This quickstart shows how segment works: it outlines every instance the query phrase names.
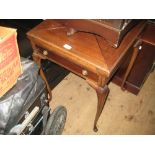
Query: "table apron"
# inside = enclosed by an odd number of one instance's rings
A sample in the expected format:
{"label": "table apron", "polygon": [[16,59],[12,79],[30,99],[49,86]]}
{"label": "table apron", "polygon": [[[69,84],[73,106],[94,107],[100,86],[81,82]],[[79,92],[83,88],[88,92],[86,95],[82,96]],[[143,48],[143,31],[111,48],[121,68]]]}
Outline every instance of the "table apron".
{"label": "table apron", "polygon": [[[76,64],[70,61],[71,60],[66,60],[66,59],[56,54],[51,52],[51,51],[46,50],[43,50],[43,49],[39,47],[38,49],[37,47],[37,50],[41,56],[45,59],[47,59],[67,69],[70,71],[72,71],[74,73],[87,80],[88,79],[92,80],[97,83],[98,83],[99,77],[99,75],[98,74],[93,72],[89,70],[85,67],[81,65]],[[44,55],[44,52],[46,51],[47,52],[46,54],[48,55]]]}

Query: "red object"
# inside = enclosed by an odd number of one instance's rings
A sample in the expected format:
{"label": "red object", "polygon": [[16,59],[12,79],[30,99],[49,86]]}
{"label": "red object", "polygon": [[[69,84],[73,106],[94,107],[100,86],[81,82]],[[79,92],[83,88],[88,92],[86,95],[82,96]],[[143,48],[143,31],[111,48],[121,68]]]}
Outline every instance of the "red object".
{"label": "red object", "polygon": [[17,34],[15,29],[8,28],[2,27],[0,27],[0,97],[1,97],[10,89],[14,86],[17,81],[17,79],[22,72],[22,68],[21,68],[19,52],[16,38]]}

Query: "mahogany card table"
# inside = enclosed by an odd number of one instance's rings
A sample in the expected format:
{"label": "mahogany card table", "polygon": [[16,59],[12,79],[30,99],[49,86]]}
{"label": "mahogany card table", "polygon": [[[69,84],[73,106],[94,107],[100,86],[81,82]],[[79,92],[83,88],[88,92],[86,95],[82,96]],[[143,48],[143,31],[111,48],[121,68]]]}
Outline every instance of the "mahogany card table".
{"label": "mahogany card table", "polygon": [[108,44],[102,37],[91,33],[82,32],[78,32],[71,36],[66,36],[67,28],[63,25],[57,20],[46,20],[41,23],[28,32],[27,35],[32,45],[33,51],[33,55],[34,61],[36,61],[40,67],[40,73],[42,77],[45,81],[49,92],[50,100],[51,98],[51,91],[43,71],[41,67],[41,59],[47,59],[65,68],[74,73],[80,77],[86,80],[86,81],[91,87],[95,89],[98,98],[97,109],[94,122],[94,128],[93,126],[94,131],[97,131],[97,122],[102,112],[107,96],[109,92],[108,84],[111,78],[122,63],[125,59],[128,52],[131,52],[135,46],[140,46],[137,43],[138,37],[144,29],[146,22],[142,21],[129,31],[124,38],[120,44],[119,48],[114,48]]}

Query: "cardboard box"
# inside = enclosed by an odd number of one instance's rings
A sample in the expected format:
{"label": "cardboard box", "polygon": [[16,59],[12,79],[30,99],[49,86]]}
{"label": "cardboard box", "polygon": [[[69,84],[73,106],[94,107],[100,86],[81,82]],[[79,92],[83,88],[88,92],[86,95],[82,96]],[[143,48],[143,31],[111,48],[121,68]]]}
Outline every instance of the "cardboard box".
{"label": "cardboard box", "polygon": [[3,27],[0,26],[0,97],[1,97],[10,89],[16,84],[17,80],[17,79],[22,72],[22,68],[21,67],[19,51],[17,43],[17,36],[16,29],[9,28]]}

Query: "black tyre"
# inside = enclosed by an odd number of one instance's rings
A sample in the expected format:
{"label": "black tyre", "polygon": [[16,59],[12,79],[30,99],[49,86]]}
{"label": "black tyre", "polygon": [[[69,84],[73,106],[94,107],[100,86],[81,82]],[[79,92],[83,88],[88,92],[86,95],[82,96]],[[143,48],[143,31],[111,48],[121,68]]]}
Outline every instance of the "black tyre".
{"label": "black tyre", "polygon": [[58,135],[62,134],[65,124],[67,115],[67,111],[65,107],[63,106],[58,106],[52,113],[49,118],[47,122],[47,124],[45,128],[45,135]]}

